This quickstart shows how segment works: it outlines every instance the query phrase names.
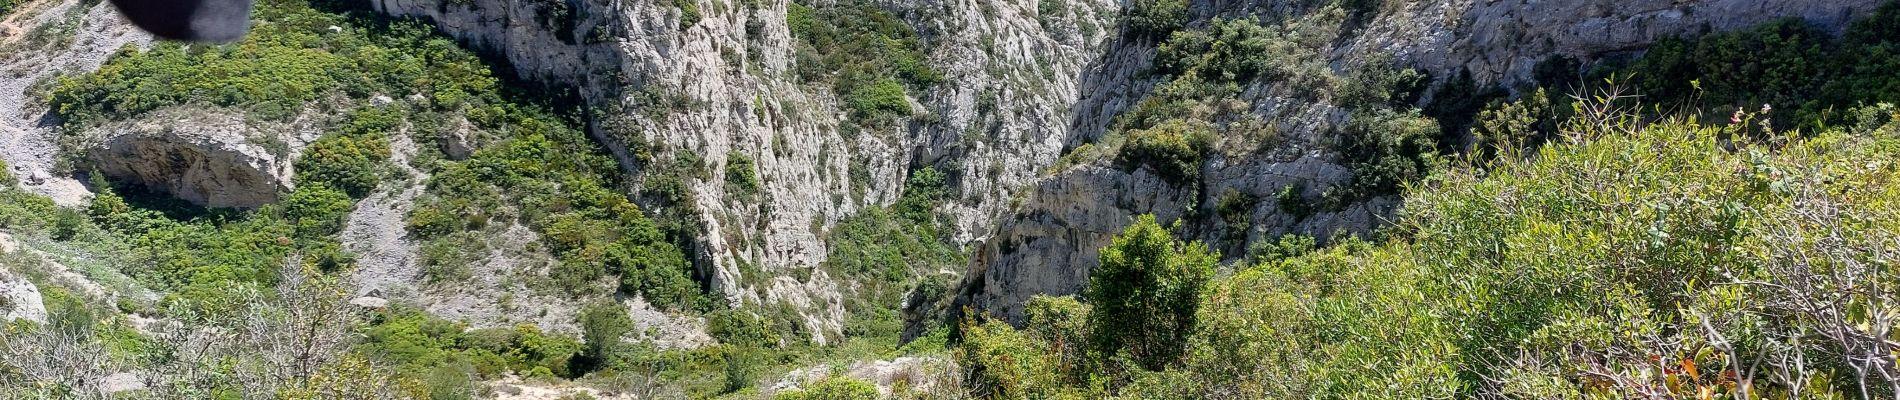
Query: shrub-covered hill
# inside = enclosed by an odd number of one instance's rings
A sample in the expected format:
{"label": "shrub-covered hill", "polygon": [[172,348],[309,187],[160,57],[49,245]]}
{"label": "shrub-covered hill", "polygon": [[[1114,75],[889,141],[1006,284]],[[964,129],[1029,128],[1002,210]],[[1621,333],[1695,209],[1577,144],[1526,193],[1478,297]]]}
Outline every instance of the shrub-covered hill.
{"label": "shrub-covered hill", "polygon": [[[1900,127],[1885,108],[1865,113],[1860,127],[1807,136],[1751,130],[1749,125],[1685,121],[1642,123],[1630,118],[1577,119],[1564,129],[1568,138],[1524,156],[1436,174],[1407,191],[1405,215],[1376,242],[1350,240],[1316,251],[1294,239],[1261,248],[1255,260],[1208,284],[1186,325],[1191,333],[1157,369],[1123,347],[1117,355],[1076,346],[1100,335],[1124,335],[1128,319],[1089,315],[1088,306],[1066,298],[1040,298],[1031,306],[1025,331],[994,323],[968,323],[961,355],[979,393],[998,398],[1070,396],[1142,398],[1437,398],[1502,396],[1512,398],[1892,398],[1900,384],[1893,319],[1900,311],[1893,264],[1900,259]],[[1187,282],[1163,280],[1155,287],[1179,287]]]}

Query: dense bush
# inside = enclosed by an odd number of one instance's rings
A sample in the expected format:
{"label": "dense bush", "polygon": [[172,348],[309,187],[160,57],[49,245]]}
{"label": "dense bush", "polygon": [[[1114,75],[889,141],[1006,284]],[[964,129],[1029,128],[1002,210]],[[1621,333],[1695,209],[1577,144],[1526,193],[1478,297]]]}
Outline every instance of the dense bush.
{"label": "dense bush", "polygon": [[1126,131],[1126,141],[1118,155],[1117,161],[1128,169],[1143,165],[1153,168],[1157,174],[1169,181],[1178,184],[1198,182],[1205,154],[1212,149],[1213,135],[1204,122],[1175,119],[1164,122],[1152,128]]}
{"label": "dense bush", "polygon": [[742,152],[735,150],[728,153],[725,169],[725,179],[729,193],[742,197],[756,196],[761,188],[761,184],[755,163],[749,156]]}
{"label": "dense bush", "polygon": [[[128,117],[169,105],[200,104],[244,109],[264,118],[285,119],[312,108],[311,102],[333,94],[343,94],[362,101],[380,93],[391,96],[416,93],[430,99],[434,106],[451,109],[467,105],[473,93],[495,91],[496,83],[473,53],[458,48],[454,41],[434,33],[433,27],[419,21],[357,18],[315,11],[305,2],[293,0],[261,1],[255,17],[272,23],[258,25],[242,42],[219,46],[187,46],[175,43],[159,43],[148,51],[124,48],[94,73],[64,76],[52,91],[50,103],[66,123],[82,125],[105,120]],[[341,32],[330,31],[331,26],[352,27]]]}
{"label": "dense bush", "polygon": [[1188,21],[1188,2],[1184,0],[1137,0],[1123,11],[1123,18],[1128,34],[1138,37],[1162,38],[1182,28]]}
{"label": "dense bush", "polygon": [[773,397],[774,400],[875,400],[883,398],[877,387],[867,382],[847,377],[833,376],[821,379],[800,390],[792,390],[780,392]]}
{"label": "dense bush", "polygon": [[342,229],[347,215],[354,207],[348,194],[320,185],[307,185],[298,188],[282,201],[284,216],[293,227],[297,237],[305,239],[319,239],[334,235]]}
{"label": "dense bush", "polygon": [[572,376],[581,371],[570,371],[570,361],[584,350],[582,343],[571,338],[546,334],[535,326],[523,324],[510,328],[467,329],[465,324],[430,317],[418,310],[399,308],[378,315],[364,331],[364,338],[359,347],[364,352],[396,364],[398,371],[419,375],[430,374],[441,368],[471,368],[481,379],[493,379],[510,372],[531,376],[541,371],[559,376]]}
{"label": "dense bush", "polygon": [[[1879,317],[1900,303],[1882,289],[1894,280],[1876,261],[1894,256],[1888,244],[1900,237],[1900,211],[1890,199],[1900,192],[1900,150],[1891,106],[1859,112],[1885,124],[1851,133],[1832,131],[1804,139],[1724,142],[1747,126],[1710,126],[1674,121],[1645,125],[1628,118],[1590,118],[1615,124],[1566,123],[1564,137],[1588,139],[1581,143],[1554,142],[1529,158],[1499,158],[1485,170],[1440,170],[1406,195],[1406,212],[1380,243],[1347,239],[1316,250],[1307,239],[1285,239],[1198,294],[1198,310],[1179,365],[1153,372],[1097,370],[1077,380],[1053,372],[1075,367],[1055,342],[1030,333],[1042,326],[1032,319],[1023,332],[997,324],[966,324],[962,359],[980,396],[1009,398],[1081,391],[1092,397],[1287,398],[1432,398],[1477,397],[1557,398],[1694,397],[1781,398],[1797,391],[1817,398],[1890,397],[1895,375],[1891,343],[1882,342],[1893,322]],[[1100,394],[1084,383],[1103,379],[1125,379],[1129,385]],[[1120,241],[1105,251],[1093,281],[1114,264]],[[1112,312],[1091,289],[1091,322]],[[1094,350],[1133,352],[1126,343]]]}
{"label": "dense bush", "polygon": [[1210,279],[1220,256],[1199,242],[1183,244],[1173,238],[1170,231],[1160,226],[1152,215],[1143,215],[1100,252],[1101,264],[1091,271],[1086,296],[1093,308],[1089,315],[1089,342],[1096,355],[1103,357],[1125,355],[1142,368],[1153,371],[1174,365],[1181,359],[1189,333],[1195,329],[1200,292]]}
{"label": "dense bush", "polygon": [[1900,3],[1888,2],[1854,22],[1837,38],[1811,23],[1794,18],[1758,26],[1751,29],[1659,41],[1625,70],[1648,100],[1669,107],[1699,108],[1709,120],[1724,117],[1739,107],[1754,111],[1766,103],[1785,111],[1773,116],[1776,128],[1802,127],[1815,128],[1849,122],[1845,111],[1868,102],[1900,97],[1900,81],[1890,72],[1900,66],[1900,28]]}
{"label": "dense bush", "polygon": [[942,271],[956,269],[965,262],[965,252],[948,236],[953,232],[948,220],[936,211],[947,193],[945,176],[932,166],[913,171],[899,199],[890,207],[865,209],[840,221],[828,231],[829,254],[823,266],[834,277],[846,277],[857,284],[846,297],[846,310],[852,317],[845,328],[848,336],[895,340],[903,327],[896,307],[905,301],[904,295],[918,285],[930,283]]}
{"label": "dense bush", "polygon": [[[1325,64],[1317,59],[1319,46],[1324,44],[1321,38],[1311,37],[1312,32],[1301,31],[1302,25],[1294,23],[1276,26],[1264,26],[1252,18],[1234,19],[1214,19],[1206,29],[1178,31],[1166,36],[1166,41],[1159,45],[1155,57],[1155,72],[1178,77],[1192,75],[1213,82],[1248,82],[1258,79],[1273,81],[1291,81],[1304,86],[1316,81],[1316,76],[1330,73]],[[1330,89],[1306,87],[1302,90]]]}
{"label": "dense bush", "polygon": [[638,294],[662,308],[677,309],[690,305],[701,289],[690,277],[691,264],[675,242],[620,189],[620,166],[582,131],[533,107],[497,106],[483,113],[477,128],[496,132],[500,139],[477,150],[466,160],[438,164],[407,222],[411,233],[429,243],[451,240],[454,233],[469,231],[500,231],[517,222],[537,231],[557,261],[543,284],[573,296],[596,294],[603,288],[616,287],[627,294]]}
{"label": "dense bush", "polygon": [[319,185],[340,190],[356,198],[365,197],[378,186],[386,173],[390,150],[386,133],[395,129],[401,118],[398,112],[386,109],[369,109],[352,114],[351,120],[337,130],[311,143],[295,163],[296,181],[299,185]]}
{"label": "dense bush", "polygon": [[627,312],[626,308],[614,302],[598,302],[587,306],[582,309],[579,319],[585,346],[581,354],[580,370],[575,372],[580,373],[615,366],[619,362],[616,358],[624,346],[622,337],[633,331],[635,327]]}
{"label": "dense bush", "polygon": [[1404,113],[1383,109],[1373,109],[1352,114],[1345,126],[1339,131],[1332,147],[1338,154],[1342,163],[1353,171],[1353,182],[1342,192],[1331,193],[1335,202],[1372,196],[1396,194],[1404,183],[1421,178],[1434,169],[1436,162],[1436,144],[1431,138],[1439,132],[1436,122],[1414,112]]}
{"label": "dense bush", "polygon": [[1557,130],[1558,116],[1545,89],[1539,89],[1516,100],[1507,102],[1495,102],[1479,112],[1471,129],[1474,148],[1469,150],[1469,154],[1488,155],[1516,155],[1527,149],[1535,147],[1553,138]]}
{"label": "dense bush", "polygon": [[814,7],[796,1],[788,5],[787,24],[795,39],[797,75],[802,82],[831,84],[835,93],[841,97],[853,120],[863,123],[873,124],[911,115],[907,89],[924,89],[943,81],[942,73],[929,66],[922,49],[923,43],[914,28],[872,3],[860,1],[846,1]]}
{"label": "dense bush", "polygon": [[1024,326],[1034,330],[1019,331],[1000,320],[981,322],[967,320],[962,323],[963,340],[959,345],[956,356],[966,372],[966,385],[972,394],[980,398],[1001,399],[1039,398],[1060,399],[1083,399],[1090,392],[1080,384],[1090,362],[1085,356],[1087,308],[1071,298],[1053,298],[1038,296],[1029,300],[1029,310],[1061,310],[1032,312]]}

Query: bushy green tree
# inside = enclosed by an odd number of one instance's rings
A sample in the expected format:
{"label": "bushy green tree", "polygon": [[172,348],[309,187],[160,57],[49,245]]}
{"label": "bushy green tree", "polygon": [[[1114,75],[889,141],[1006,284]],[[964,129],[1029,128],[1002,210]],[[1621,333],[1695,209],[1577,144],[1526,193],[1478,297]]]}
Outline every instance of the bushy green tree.
{"label": "bushy green tree", "polygon": [[1151,128],[1126,131],[1126,142],[1118,155],[1117,162],[1130,169],[1143,165],[1153,168],[1156,173],[1170,182],[1180,185],[1192,184],[1199,181],[1205,155],[1212,147],[1213,136],[1204,122],[1178,119],[1172,119]]}
{"label": "bushy green tree", "polygon": [[1436,145],[1433,137],[1439,130],[1436,121],[1419,115],[1416,111],[1402,112],[1381,108],[1359,111],[1351,115],[1332,146],[1345,166],[1353,171],[1352,182],[1346,193],[1336,193],[1334,201],[1398,193],[1403,184],[1423,178],[1436,167]]}
{"label": "bushy green tree", "polygon": [[780,392],[773,397],[774,400],[876,400],[882,397],[876,386],[864,381],[847,377],[831,376],[812,383],[807,387],[799,390],[792,390]]}
{"label": "bushy green tree", "polygon": [[354,206],[348,194],[319,185],[299,187],[282,201],[285,218],[293,225],[300,238],[317,239],[333,235],[341,230],[348,214]]}
{"label": "bushy green tree", "polygon": [[1220,256],[1199,242],[1183,244],[1157,222],[1153,215],[1142,215],[1100,253],[1101,264],[1091,271],[1086,296],[1092,307],[1089,317],[1091,347],[1100,356],[1128,355],[1138,366],[1152,371],[1178,364],[1185,349],[1188,336],[1195,329],[1201,291],[1211,278]]}
{"label": "bushy green tree", "polygon": [[1182,28],[1188,21],[1188,2],[1184,0],[1137,0],[1124,10],[1123,18],[1128,34],[1139,37],[1162,38]]}
{"label": "bushy green tree", "polygon": [[615,357],[624,344],[623,336],[634,330],[634,325],[625,308],[614,302],[598,302],[582,308],[578,321],[582,330],[582,338],[586,346],[582,352],[584,368],[583,372],[611,367],[615,365]]}

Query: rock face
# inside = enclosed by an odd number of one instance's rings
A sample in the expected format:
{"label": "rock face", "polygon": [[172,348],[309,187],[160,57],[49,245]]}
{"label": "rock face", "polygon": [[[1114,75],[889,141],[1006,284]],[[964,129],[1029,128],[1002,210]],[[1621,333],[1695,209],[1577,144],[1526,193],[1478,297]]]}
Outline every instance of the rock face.
{"label": "rock face", "polygon": [[[697,155],[715,173],[735,154],[754,160],[762,186],[757,195],[730,192],[721,172],[686,178],[692,205],[641,199],[648,210],[691,210],[703,229],[695,250],[700,273],[734,301],[793,304],[804,310],[814,332],[836,332],[843,318],[839,293],[852,288],[819,275],[809,283],[781,277],[825,262],[825,231],[843,217],[894,201],[910,171],[929,165],[946,171],[957,196],[939,209],[957,217],[956,239],[974,246],[963,295],[965,303],[1013,319],[1029,295],[1075,293],[1084,285],[1096,251],[1140,212],[1184,221],[1181,236],[1214,242],[1230,257],[1238,257],[1246,243],[1292,233],[1324,236],[1368,231],[1396,213],[1397,199],[1375,198],[1306,216],[1283,211],[1273,196],[1286,187],[1303,187],[1306,200],[1352,177],[1323,146],[1347,113],[1322,101],[1300,99],[1299,89],[1260,82],[1241,87],[1246,112],[1276,128],[1281,137],[1263,150],[1222,143],[1195,187],[1172,186],[1146,170],[1121,170],[1096,160],[1061,171],[1045,171],[1066,151],[1101,138],[1114,118],[1146,96],[1158,80],[1146,72],[1156,49],[1153,41],[1118,34],[1119,2],[1096,0],[941,0],[872,2],[920,31],[929,63],[945,73],[945,84],[909,94],[920,116],[858,134],[845,134],[841,101],[826,86],[796,81],[797,46],[786,24],[787,1],[740,2],[633,0],[584,0],[560,2],[377,0],[374,7],[389,14],[428,17],[445,32],[506,59],[521,78],[551,86],[574,87],[592,111],[592,131],[639,180],[681,172],[663,166],[680,154]],[[1663,37],[1735,29],[1792,15],[1832,29],[1873,5],[1847,0],[1456,0],[1385,2],[1373,18],[1345,27],[1316,54],[1340,72],[1383,55],[1441,78],[1466,70],[1482,84],[1508,84],[1529,79],[1534,65],[1556,54],[1588,61],[1630,54]],[[1317,11],[1303,2],[1190,1],[1191,27],[1204,27],[1213,19],[1255,17],[1276,25]],[[1235,230],[1208,211],[1228,192],[1257,200],[1242,208],[1249,226]]]}
{"label": "rock face", "polygon": [[1883,2],[1852,0],[1518,0],[1463,0],[1439,2],[1412,2],[1370,24],[1360,41],[1342,49],[1351,52],[1388,51],[1420,68],[1433,71],[1468,69],[1479,82],[1515,82],[1530,78],[1533,66],[1549,57],[1561,55],[1588,61],[1607,56],[1619,56],[1641,51],[1654,41],[1673,36],[1742,29],[1781,18],[1799,18],[1837,33],[1854,18],[1878,6]]}
{"label": "rock face", "polygon": [[[550,85],[576,87],[584,102],[598,111],[593,131],[639,179],[667,172],[659,164],[683,154],[697,155],[708,165],[707,178],[686,178],[694,204],[671,204],[651,199],[641,200],[648,210],[692,209],[703,231],[696,248],[700,274],[733,300],[766,304],[787,303],[804,309],[813,332],[838,332],[843,319],[841,292],[851,288],[822,278],[807,282],[777,278],[820,265],[826,257],[825,233],[830,225],[865,208],[885,205],[897,199],[909,171],[929,165],[947,171],[963,194],[942,209],[955,216],[964,241],[986,230],[1016,192],[1034,183],[1041,168],[1055,161],[1068,139],[1069,107],[1080,94],[1083,70],[1110,36],[1115,7],[1108,1],[1075,2],[1044,16],[1036,1],[956,1],[887,2],[879,6],[918,27],[930,63],[944,73],[947,84],[910,93],[919,116],[857,134],[840,133],[846,117],[830,85],[796,82],[794,40],[786,24],[787,2],[691,2],[701,16],[692,22],[673,1],[576,1],[554,10],[545,2],[477,0],[466,6],[415,0],[379,0],[374,6],[390,14],[429,17],[445,32],[508,60],[520,77]],[[762,186],[756,195],[729,192],[722,172],[732,154],[753,159]]]}
{"label": "rock face", "polygon": [[168,193],[195,204],[210,207],[253,208],[277,201],[280,194],[291,189],[291,154],[294,145],[280,136],[283,128],[263,129],[253,127],[240,116],[211,111],[175,109],[98,129],[106,135],[89,153],[94,167],[103,174]]}
{"label": "rock face", "polygon": [[0,322],[8,322],[20,320],[42,323],[46,322],[47,314],[40,291],[35,284],[4,270],[0,270]]}
{"label": "rock face", "polygon": [[[1268,151],[1210,156],[1198,193],[1168,186],[1145,170],[1130,172],[1100,168],[1075,168],[1040,181],[1022,206],[1000,221],[993,234],[978,245],[958,302],[1020,323],[1023,302],[1034,294],[1076,294],[1087,285],[1087,272],[1099,263],[1095,253],[1138,214],[1152,213],[1164,221],[1187,218],[1179,235],[1215,244],[1231,259],[1241,255],[1247,243],[1294,233],[1326,238],[1336,233],[1364,233],[1395,216],[1399,201],[1390,197],[1374,198],[1333,211],[1300,217],[1281,209],[1273,196],[1288,186],[1305,186],[1304,198],[1315,199],[1325,188],[1348,182],[1352,172],[1334,163],[1322,144],[1345,115],[1335,107],[1290,99],[1283,92],[1293,88],[1256,84],[1241,89],[1257,118],[1275,122],[1284,138]],[[1356,33],[1347,33],[1323,52],[1338,71],[1386,53],[1399,65],[1420,69],[1436,77],[1454,76],[1467,69],[1479,84],[1507,86],[1531,79],[1534,65],[1559,55],[1589,63],[1608,57],[1628,56],[1665,37],[1739,29],[1787,17],[1801,18],[1833,32],[1877,4],[1840,0],[1664,0],[1642,1],[1574,0],[1454,1],[1390,2]],[[1133,105],[1155,82],[1141,76],[1154,49],[1152,43],[1120,41],[1086,70],[1097,75],[1082,78],[1092,86],[1076,106],[1071,138],[1099,138],[1114,116]],[[1214,17],[1258,16],[1268,21],[1294,20],[1311,11],[1259,4],[1192,1],[1192,26],[1203,26]],[[1259,199],[1244,211],[1251,225],[1241,237],[1232,237],[1219,217],[1211,215],[1219,196],[1229,191]]]}

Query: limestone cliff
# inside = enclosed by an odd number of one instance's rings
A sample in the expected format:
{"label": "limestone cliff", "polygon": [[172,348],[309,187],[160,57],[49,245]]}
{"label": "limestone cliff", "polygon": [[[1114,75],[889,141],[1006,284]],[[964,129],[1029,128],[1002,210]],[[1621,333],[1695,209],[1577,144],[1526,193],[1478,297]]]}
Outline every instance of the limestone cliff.
{"label": "limestone cliff", "polygon": [[[1254,152],[1228,146],[1208,159],[1199,190],[1183,190],[1160,181],[1147,169],[1127,172],[1101,167],[1074,168],[1038,182],[1024,205],[1002,220],[975,251],[960,301],[1015,321],[1021,317],[1021,302],[1036,294],[1075,294],[1086,286],[1087,271],[1097,264],[1095,253],[1138,214],[1153,213],[1164,221],[1186,218],[1182,235],[1216,244],[1232,260],[1250,242],[1292,233],[1326,237],[1337,232],[1363,233],[1395,215],[1398,205],[1393,197],[1374,198],[1336,211],[1299,216],[1282,209],[1273,196],[1287,186],[1303,187],[1307,199],[1352,177],[1322,145],[1345,114],[1324,102],[1301,101],[1287,92],[1295,88],[1257,84],[1241,89],[1250,113],[1277,126],[1281,139],[1271,150]],[[1738,29],[1782,18],[1800,18],[1837,33],[1849,20],[1877,5],[1843,0],[1699,1],[1518,0],[1460,1],[1386,1],[1362,26],[1341,25],[1337,38],[1319,52],[1339,71],[1389,54],[1397,65],[1419,69],[1441,81],[1467,70],[1480,85],[1508,86],[1531,79],[1534,65],[1557,56],[1574,58],[1586,65],[1606,57],[1629,57],[1662,38]],[[1113,118],[1136,102],[1156,82],[1142,75],[1154,50],[1153,42],[1125,39],[1111,45],[1083,79],[1094,83],[1076,109],[1070,137],[1085,140],[1102,136]],[[1301,8],[1298,2],[1275,3],[1193,1],[1191,29],[1216,19],[1253,17],[1279,24],[1310,17],[1318,8]],[[1231,237],[1224,222],[1212,213],[1220,195],[1231,192],[1256,200],[1248,207],[1244,239]]]}
{"label": "limestone cliff", "polygon": [[839,292],[851,289],[817,271],[809,282],[786,278],[791,271],[815,269],[827,256],[824,237],[829,225],[866,207],[882,206],[896,199],[909,171],[929,165],[948,171],[961,195],[941,210],[955,215],[964,241],[987,229],[1015,195],[1037,179],[1037,173],[1056,159],[1069,138],[1069,108],[1084,90],[1080,81],[1113,31],[1114,4],[1082,1],[1057,9],[1042,9],[1037,2],[924,1],[879,4],[919,30],[928,62],[944,72],[946,83],[908,97],[919,112],[892,125],[853,135],[840,133],[847,116],[838,97],[825,85],[800,83],[794,77],[794,39],[786,24],[787,2],[580,1],[563,3],[480,0],[466,5],[406,0],[381,0],[375,7],[390,14],[428,17],[444,31],[508,61],[520,78],[548,85],[574,87],[594,113],[594,134],[609,146],[636,176],[679,173],[657,165],[682,153],[698,155],[712,171],[723,170],[731,154],[754,159],[761,186],[756,197],[730,192],[722,173],[687,179],[692,204],[671,204],[651,198],[644,201],[650,210],[693,209],[702,232],[696,257],[702,273],[733,300],[762,303],[788,302],[806,311],[814,332],[838,332],[843,318]]}

